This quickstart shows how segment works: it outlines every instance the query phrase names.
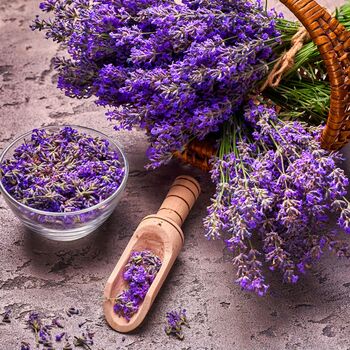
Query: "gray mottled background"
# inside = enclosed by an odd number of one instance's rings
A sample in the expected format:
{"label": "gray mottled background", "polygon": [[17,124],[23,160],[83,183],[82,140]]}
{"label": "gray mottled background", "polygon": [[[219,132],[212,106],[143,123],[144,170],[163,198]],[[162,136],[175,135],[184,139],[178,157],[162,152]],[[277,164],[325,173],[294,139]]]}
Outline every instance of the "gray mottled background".
{"label": "gray mottled background", "polygon": [[[116,133],[104,118],[104,111],[89,101],[67,99],[55,86],[56,76],[50,61],[58,49],[56,45],[43,39],[42,35],[30,31],[27,26],[38,12],[38,0],[0,0],[0,149],[17,135],[36,127],[55,124],[73,123],[92,127],[114,136],[123,143],[130,161],[131,171],[126,191],[121,202],[111,218],[94,234],[85,239],[72,243],[56,243],[41,239],[25,230],[0,197],[0,312],[9,307],[13,309],[12,324],[0,324],[0,350],[18,349],[21,340],[33,341],[33,336],[24,324],[29,310],[36,310],[50,317],[57,315],[65,317],[65,310],[73,305],[82,310],[82,315],[70,318],[65,322],[71,334],[80,334],[77,324],[87,318],[90,326],[96,332],[94,349],[289,349],[350,349],[350,262],[326,256],[297,286],[280,285],[278,276],[272,277],[271,294],[264,299],[245,293],[232,283],[234,277],[229,255],[225,253],[221,242],[209,242],[204,239],[201,223],[213,189],[206,174],[180,165],[176,162],[165,168],[152,172],[144,171],[146,142],[142,133],[137,131]],[[174,177],[182,173],[195,174],[202,183],[203,193],[184,226],[186,239],[185,246],[144,324],[132,334],[124,336],[111,330],[104,322],[101,305],[104,284],[138,222],[147,214],[155,212]],[[191,328],[185,330],[185,338],[183,342],[167,337],[163,331],[166,311],[183,306],[188,310]],[[322,2],[330,7],[341,2]],[[278,9],[284,9],[279,3]]]}

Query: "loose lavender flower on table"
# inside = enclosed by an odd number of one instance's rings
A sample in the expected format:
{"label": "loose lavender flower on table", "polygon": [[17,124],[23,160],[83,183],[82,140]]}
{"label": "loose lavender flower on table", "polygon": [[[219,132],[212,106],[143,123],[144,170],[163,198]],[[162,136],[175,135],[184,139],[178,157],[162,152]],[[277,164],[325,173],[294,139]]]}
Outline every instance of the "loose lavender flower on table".
{"label": "loose lavender flower on table", "polygon": [[[35,336],[35,347],[31,347],[29,343],[22,341],[21,344],[21,350],[39,349],[54,350],[54,349],[71,350],[75,347],[80,347],[89,350],[93,348],[94,343],[93,339],[94,337],[94,333],[90,328],[86,327],[81,333],[81,335],[72,337],[65,329],[63,325],[56,316],[50,323],[45,323],[38,312],[33,311],[29,313],[26,323],[33,332]],[[71,338],[73,338],[73,346],[70,342]],[[77,326],[81,329],[82,325],[78,324]],[[78,310],[79,309],[71,308],[70,309]]]}
{"label": "loose lavender flower on table", "polygon": [[173,0],[115,1],[48,0],[41,3],[40,9],[51,14],[50,20],[36,18],[31,28],[45,31],[47,37],[67,47],[70,58],[57,58],[55,68],[59,73],[58,87],[64,90],[69,97],[86,98],[95,95],[97,104],[109,107],[108,118],[116,123],[116,128],[129,129],[135,125],[145,129],[151,143],[148,153],[152,168],[169,161],[174,151],[179,151],[193,137],[202,138],[210,132],[217,131],[222,123],[230,118],[240,105],[246,95],[267,72],[267,63],[274,59],[270,43],[276,43],[280,34],[275,27],[276,13],[266,12],[260,2],[241,0],[232,1],[222,0],[184,0],[182,4],[176,4]]}
{"label": "loose lavender flower on table", "polygon": [[115,297],[114,312],[129,321],[133,315],[137,312],[144,299],[162,264],[160,258],[152,252],[147,250],[142,251],[133,251],[123,273],[123,278],[128,284],[128,288]]}
{"label": "loose lavender flower on table", "polygon": [[120,185],[124,176],[124,168],[119,159],[118,154],[110,145],[108,141],[99,137],[93,137],[70,127],[64,127],[57,131],[51,131],[47,129],[37,129],[33,130],[31,138],[16,148],[11,157],[4,160],[0,166],[0,171],[3,185],[12,197],[21,203],[33,208],[50,212],[70,212],[87,208],[99,203],[114,193]]}
{"label": "loose lavender flower on table", "polygon": [[2,322],[5,323],[11,323],[11,313],[12,313],[11,309],[7,309],[4,313],[2,318]]}
{"label": "loose lavender flower on table", "polygon": [[30,343],[25,342],[21,342],[21,345],[20,350],[31,350],[31,348],[29,344]]}
{"label": "loose lavender flower on table", "polygon": [[265,262],[271,270],[281,270],[284,282],[297,283],[300,274],[305,272],[315,260],[318,260],[326,249],[332,250],[339,256],[349,256],[348,245],[340,239],[337,230],[329,230],[330,215],[338,215],[338,226],[349,234],[350,230],[350,205],[345,197],[349,180],[337,165],[341,159],[339,154],[321,149],[319,140],[320,128],[308,127],[298,122],[281,121],[277,117],[276,110],[272,107],[250,101],[245,111],[245,120],[228,127],[222,141],[219,157],[213,160],[212,180],[216,185],[216,191],[204,222],[208,238],[224,238],[227,247],[235,254],[233,262],[238,268],[238,282],[243,289],[253,291],[260,295],[264,295],[268,288],[262,268]]}
{"label": "loose lavender flower on table", "polygon": [[55,340],[56,342],[60,342],[62,340],[66,333],[65,332],[61,332],[61,333],[55,335]]}
{"label": "loose lavender flower on table", "polygon": [[183,309],[179,311],[174,310],[167,313],[166,316],[167,320],[167,324],[164,328],[165,331],[167,335],[173,335],[177,337],[178,339],[182,340],[184,339],[184,335],[182,331],[182,325],[189,327],[189,325],[186,314],[186,311],[187,310]]}

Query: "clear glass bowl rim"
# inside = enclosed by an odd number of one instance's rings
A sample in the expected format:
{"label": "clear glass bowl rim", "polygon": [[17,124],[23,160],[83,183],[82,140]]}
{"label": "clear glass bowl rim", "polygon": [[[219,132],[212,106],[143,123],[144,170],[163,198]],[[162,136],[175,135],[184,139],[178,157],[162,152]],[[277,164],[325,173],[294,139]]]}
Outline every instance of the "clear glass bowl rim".
{"label": "clear glass bowl rim", "polygon": [[[83,209],[75,211],[67,212],[53,212],[45,211],[33,208],[23,204],[18,201],[12,197],[10,193],[6,190],[2,183],[2,177],[0,173],[0,191],[5,194],[8,198],[18,206],[37,214],[43,215],[56,216],[74,216],[92,211],[108,203],[118,196],[121,191],[123,191],[127,181],[129,170],[129,165],[125,154],[122,145],[118,142],[113,140],[107,135],[95,129],[83,126],[70,124],[66,124],[62,125],[53,125],[36,128],[39,130],[54,128],[60,128],[69,127],[81,129],[87,133],[92,132],[108,140],[112,144],[116,147],[122,156],[125,170],[123,179],[120,185],[116,191],[107,198],[93,206]],[[28,136],[32,134],[32,133],[35,128],[17,137],[1,152],[0,157],[0,164],[1,164],[6,155],[15,143]]]}

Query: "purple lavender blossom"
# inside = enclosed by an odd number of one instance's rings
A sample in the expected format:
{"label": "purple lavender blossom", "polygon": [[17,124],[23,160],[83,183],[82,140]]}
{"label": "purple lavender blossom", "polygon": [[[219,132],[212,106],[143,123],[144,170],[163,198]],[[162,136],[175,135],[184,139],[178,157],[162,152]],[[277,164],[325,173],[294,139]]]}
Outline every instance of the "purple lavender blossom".
{"label": "purple lavender blossom", "polygon": [[30,347],[29,343],[25,342],[21,342],[21,346],[20,350],[31,350],[31,347]]}
{"label": "purple lavender blossom", "polygon": [[168,335],[173,335],[177,337],[178,339],[182,340],[184,339],[184,335],[182,331],[182,325],[187,325],[185,326],[189,327],[189,324],[187,318],[186,311],[187,310],[183,309],[179,311],[174,310],[169,312],[167,312],[166,316],[167,320],[167,324],[164,328],[165,333]]}
{"label": "purple lavender blossom", "polygon": [[55,340],[56,342],[60,342],[62,340],[66,333],[64,332],[62,332],[60,333],[55,336]]}
{"label": "purple lavender blossom", "polygon": [[11,323],[11,315],[12,311],[11,309],[7,309],[4,313],[2,317],[2,322],[5,323]]}
{"label": "purple lavender blossom", "polygon": [[124,176],[124,168],[120,162],[117,152],[111,149],[108,141],[99,137],[93,137],[66,126],[58,131],[50,131],[46,129],[34,129],[30,139],[16,148],[11,158],[5,159],[0,166],[1,180],[5,188],[14,199],[30,207],[50,212],[69,212],[87,208],[97,204],[112,195],[119,188]]}
{"label": "purple lavender blossom", "polygon": [[350,232],[350,205],[345,197],[349,181],[342,170],[336,165],[341,159],[339,154],[321,149],[319,140],[320,128],[310,127],[298,122],[282,121],[278,119],[275,108],[251,100],[245,110],[244,121],[232,123],[225,132],[221,145],[223,156],[213,159],[212,179],[216,186],[216,191],[204,222],[207,238],[223,238],[227,246],[235,255],[233,262],[237,267],[238,278],[236,281],[243,289],[255,292],[259,295],[264,295],[268,288],[262,268],[264,263],[272,270],[278,270],[282,272],[284,282],[296,283],[300,275],[310,268],[313,262],[319,259],[326,249],[332,250],[339,256],[349,256],[348,246],[338,238],[339,234],[330,230],[328,224],[330,214],[335,213],[339,217],[338,224],[346,233]]}
{"label": "purple lavender blossom", "polygon": [[150,251],[146,250],[142,251],[133,251],[123,273],[123,278],[128,284],[128,288],[121,292],[115,299],[114,309],[115,313],[129,321],[133,315],[137,312],[146,295],[162,264],[160,258]]}
{"label": "purple lavender blossom", "polygon": [[229,119],[239,108],[247,94],[267,72],[267,63],[274,59],[268,40],[278,40],[279,34],[275,28],[275,12],[265,12],[261,3],[242,0],[231,1],[221,0],[186,0],[180,5],[171,0],[157,1],[153,0],[129,1],[46,0],[39,6],[43,11],[53,14],[50,20],[36,18],[31,28],[45,31],[47,37],[67,47],[70,58],[56,58],[55,67],[59,74],[58,86],[70,97],[86,98],[95,95],[97,99],[96,104],[109,107],[108,118],[116,124],[115,128],[129,129],[136,125],[146,130],[151,145],[147,153],[153,168],[165,163],[171,158],[174,151],[181,151],[192,137],[203,138],[209,133],[218,131],[223,122]]}

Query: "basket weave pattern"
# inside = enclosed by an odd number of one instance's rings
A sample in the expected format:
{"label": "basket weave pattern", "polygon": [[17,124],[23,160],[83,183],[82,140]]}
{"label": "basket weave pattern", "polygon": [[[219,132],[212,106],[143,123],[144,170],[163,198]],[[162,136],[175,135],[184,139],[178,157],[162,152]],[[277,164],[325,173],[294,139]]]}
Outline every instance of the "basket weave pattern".
{"label": "basket weave pattern", "polygon": [[324,148],[332,150],[337,150],[346,144],[350,137],[350,110],[349,91],[350,61],[348,56],[350,49],[350,32],[334,18],[322,7],[315,0],[281,0],[295,15],[308,31],[312,39],[317,46],[323,59],[331,86],[330,109],[326,125],[322,133],[321,143]]}
{"label": "basket weave pattern", "polygon": [[[322,131],[321,140],[321,144],[323,148],[331,150],[338,150],[348,142],[350,138],[350,100],[349,96],[350,84],[350,61],[349,57],[350,47],[350,32],[314,0],[280,0],[295,15],[308,31],[311,38],[317,46],[320,52],[326,68],[331,88],[330,105],[330,109],[326,125]],[[183,152],[177,152],[176,156],[185,162],[195,166],[204,170],[210,170],[209,158],[215,153],[215,143],[209,139],[204,141],[200,141],[196,140],[189,143]]]}

